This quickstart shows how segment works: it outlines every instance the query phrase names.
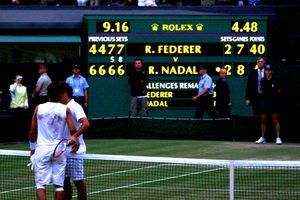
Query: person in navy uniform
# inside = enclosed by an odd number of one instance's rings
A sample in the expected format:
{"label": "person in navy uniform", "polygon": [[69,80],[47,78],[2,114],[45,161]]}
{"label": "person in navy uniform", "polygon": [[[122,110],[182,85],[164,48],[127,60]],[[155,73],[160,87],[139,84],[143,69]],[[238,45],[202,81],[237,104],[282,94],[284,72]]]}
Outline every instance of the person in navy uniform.
{"label": "person in navy uniform", "polygon": [[232,104],[230,98],[230,90],[229,86],[227,82],[227,72],[226,68],[221,68],[219,73],[219,77],[216,82],[215,86],[216,98],[215,97],[216,104],[215,109],[216,107],[217,116],[220,118],[226,118],[230,117],[231,112],[231,108]]}
{"label": "person in navy uniform", "polygon": [[282,97],[282,85],[279,79],[273,77],[272,67],[268,64],[265,68],[265,76],[261,81],[261,85],[262,97],[260,100],[261,123],[261,137],[254,143],[261,144],[266,143],[265,132],[266,134],[267,120],[269,115],[271,116],[273,123],[275,127],[276,136],[277,136],[275,143],[278,144],[282,144],[282,141],[280,137],[280,129],[279,116],[278,114],[280,110],[280,101]]}

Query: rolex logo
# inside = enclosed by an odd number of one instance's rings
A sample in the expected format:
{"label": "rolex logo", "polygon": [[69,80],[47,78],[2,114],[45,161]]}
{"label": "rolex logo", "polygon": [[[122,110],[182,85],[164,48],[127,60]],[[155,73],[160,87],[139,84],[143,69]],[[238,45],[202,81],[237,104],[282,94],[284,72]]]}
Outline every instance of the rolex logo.
{"label": "rolex logo", "polygon": [[158,31],[159,25],[157,24],[153,24],[151,25],[152,31]]}
{"label": "rolex logo", "polygon": [[197,24],[196,27],[197,31],[202,31],[203,29],[203,24]]}

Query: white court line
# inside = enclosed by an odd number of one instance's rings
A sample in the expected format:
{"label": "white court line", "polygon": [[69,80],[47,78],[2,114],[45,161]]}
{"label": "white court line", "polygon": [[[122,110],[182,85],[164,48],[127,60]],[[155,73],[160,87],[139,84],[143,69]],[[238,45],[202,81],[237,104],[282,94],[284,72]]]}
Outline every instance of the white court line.
{"label": "white court line", "polygon": [[[167,187],[145,187],[141,186],[143,187],[135,187],[133,188],[142,189],[147,189],[156,190],[165,191],[165,189],[170,189],[174,190],[174,189],[178,190],[191,191],[208,191],[223,192],[227,192],[229,191],[227,187],[227,189],[210,189],[206,188],[204,189],[200,188],[184,187],[171,187],[173,186]],[[266,193],[266,190],[251,190],[250,188],[248,189],[237,189],[233,190],[236,192],[240,192],[257,193]],[[276,193],[277,194],[286,194],[286,191],[284,190],[276,190],[272,191],[272,194]],[[289,194],[300,194],[300,191],[292,191],[294,192],[289,192]],[[267,191],[270,192],[270,190]]]}
{"label": "white court line", "polygon": [[[266,190],[259,190],[243,189],[236,189],[233,191],[237,192],[241,192],[256,193],[266,193]],[[277,190],[272,190],[272,194],[286,194],[286,190],[281,190],[275,189]],[[289,194],[300,194],[300,192],[296,191],[292,191],[294,192],[289,192]],[[268,190],[268,192],[271,192],[271,190]]]}
{"label": "white court line", "polygon": [[18,189],[16,189],[5,191],[1,191],[0,194],[4,194],[13,192],[17,192],[25,190],[27,190],[35,188],[35,186],[31,186],[33,187],[26,187]]}
{"label": "white court line", "polygon": [[[146,169],[155,168],[155,167],[163,165],[162,163],[161,165],[157,165],[149,166],[141,168],[131,169],[129,170],[119,171],[111,173],[104,174],[93,176],[86,177],[85,179],[90,179],[106,176],[117,174],[126,173],[134,171],[142,170]],[[26,190],[32,189],[36,187],[34,186],[30,187],[26,187],[18,189],[14,189],[5,191],[1,191],[0,194],[4,194],[8,193],[21,191]]]}
{"label": "white court line", "polygon": [[86,177],[85,179],[91,179],[100,177],[113,175],[118,174],[127,173],[129,172],[142,170],[147,169],[156,168],[156,167],[165,165],[166,164],[161,164],[159,165],[154,165],[145,167],[132,169],[128,170],[119,171],[110,173],[102,174],[99,175]]}
{"label": "white court line", "polygon": [[154,180],[146,181],[138,183],[131,184],[117,187],[113,188],[106,189],[98,191],[93,192],[89,192],[88,195],[91,195],[104,192],[112,191],[120,189],[128,188],[141,185],[157,182],[159,182],[167,180],[175,179],[188,176],[199,174],[210,172],[217,171],[225,168],[216,168],[218,169],[206,170],[204,171],[191,173],[185,174],[174,176]]}
{"label": "white court line", "polygon": [[223,192],[227,192],[229,191],[227,187],[227,189],[210,189],[206,188],[204,189],[197,187],[180,187],[172,186],[164,187],[166,186],[160,187],[148,187],[142,186],[140,187],[135,187],[133,188],[140,189],[156,190],[159,191],[166,191],[166,189],[169,190],[175,190],[179,191],[177,190],[190,191],[206,191]]}
{"label": "white court line", "polygon": [[[124,170],[110,173],[102,174],[99,175],[86,177],[85,180],[88,179],[92,179],[100,177],[108,176],[118,174],[127,173],[129,172],[142,170],[147,169],[156,168],[156,167],[165,165],[167,164],[161,164],[157,165],[154,165],[145,167],[132,169],[128,170]],[[72,197],[74,198],[78,196],[79,195],[73,195]],[[89,194],[90,193],[86,194],[89,195]]]}

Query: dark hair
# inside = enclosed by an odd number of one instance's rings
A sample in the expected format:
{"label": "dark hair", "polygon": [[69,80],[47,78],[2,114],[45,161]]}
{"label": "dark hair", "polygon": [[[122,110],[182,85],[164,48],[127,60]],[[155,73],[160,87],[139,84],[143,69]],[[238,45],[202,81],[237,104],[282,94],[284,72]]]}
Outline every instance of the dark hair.
{"label": "dark hair", "polygon": [[51,102],[58,102],[60,97],[60,84],[57,82],[53,82],[48,86],[47,90],[50,103]]}
{"label": "dark hair", "polygon": [[80,69],[80,68],[78,64],[75,64],[73,67],[73,69]]}
{"label": "dark hair", "polygon": [[135,61],[141,61],[142,65],[143,63],[143,62],[141,58],[136,58]]}
{"label": "dark hair", "polygon": [[68,97],[71,98],[72,98],[73,93],[73,89],[66,83],[62,81],[60,83],[61,94],[64,94],[62,93],[67,92]]}
{"label": "dark hair", "polygon": [[54,82],[49,85],[47,89],[48,93],[49,100],[52,102],[58,102],[60,99],[60,95],[66,92],[67,92],[68,97],[72,98],[73,91],[71,87],[66,83],[62,81],[57,81],[59,82]]}
{"label": "dark hair", "polygon": [[47,69],[48,69],[47,65],[45,63],[41,63],[40,62],[39,67],[43,67]]}
{"label": "dark hair", "polygon": [[256,61],[262,60],[261,59],[265,61],[264,57],[260,57],[262,56],[258,57]]}

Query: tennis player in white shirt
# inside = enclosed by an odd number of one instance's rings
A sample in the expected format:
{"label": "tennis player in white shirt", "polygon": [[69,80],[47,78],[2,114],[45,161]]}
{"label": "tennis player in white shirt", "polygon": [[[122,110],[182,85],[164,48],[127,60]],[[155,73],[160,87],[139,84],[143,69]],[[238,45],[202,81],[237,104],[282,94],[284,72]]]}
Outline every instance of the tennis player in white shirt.
{"label": "tennis player in white shirt", "polygon": [[[61,87],[64,92],[61,97],[61,103],[65,104],[69,108],[71,112],[73,122],[77,130],[80,135],[77,139],[77,145],[70,147],[72,149],[67,150],[67,162],[65,178],[64,187],[65,196],[65,200],[71,200],[73,195],[71,183],[70,179],[73,181],[76,187],[77,191],[78,200],[87,200],[87,192],[86,185],[84,181],[84,164],[83,159],[76,157],[76,155],[81,155],[86,153],[86,146],[82,134],[84,132],[89,128],[90,124],[83,109],[81,105],[76,102],[72,97],[72,93],[73,91],[71,87],[65,82],[61,82]],[[69,129],[66,127],[64,133],[66,138],[69,138],[71,135]]]}
{"label": "tennis player in white shirt", "polygon": [[57,159],[52,156],[56,145],[64,136],[66,126],[73,135],[67,138],[70,140],[70,144],[75,144],[79,135],[74,125],[72,118],[70,109],[65,105],[59,103],[61,91],[60,84],[56,83],[51,83],[48,88],[49,102],[38,105],[35,109],[29,134],[31,155],[35,158],[33,160],[33,168],[35,175],[35,181],[37,189],[37,200],[46,200],[46,186],[52,183],[55,188],[55,200],[64,200],[64,190],[63,186],[64,180],[66,161],[66,155],[64,154]]}

